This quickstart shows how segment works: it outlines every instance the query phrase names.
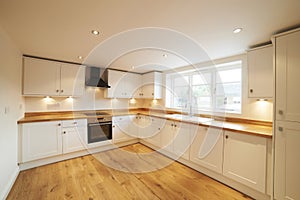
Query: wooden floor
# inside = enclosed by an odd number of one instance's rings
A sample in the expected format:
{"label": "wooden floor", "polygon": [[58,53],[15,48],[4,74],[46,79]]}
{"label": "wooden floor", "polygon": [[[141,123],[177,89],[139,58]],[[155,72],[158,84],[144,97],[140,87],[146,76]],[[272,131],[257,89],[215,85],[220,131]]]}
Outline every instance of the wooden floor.
{"label": "wooden floor", "polygon": [[[123,156],[119,156],[120,151],[114,150],[100,153],[95,156],[89,155],[24,171],[21,172],[14,185],[8,197],[9,200],[24,199],[36,200],[55,199],[84,199],[88,200],[101,199],[115,199],[119,200],[128,199],[140,199],[144,200],[149,199],[201,199],[205,200],[246,199],[251,199],[242,194],[204,175],[177,162],[168,162],[171,160],[163,156],[140,144],[135,144],[121,148],[123,152],[131,153],[133,155],[141,155],[151,152],[157,161],[146,160],[145,162],[134,160],[129,160],[134,158],[128,158]],[[161,169],[152,172],[142,173],[133,173],[116,170],[103,164],[98,161],[97,156],[111,161],[129,171],[137,171],[147,166],[145,165],[158,166],[157,163],[172,163]],[[153,168],[148,166],[149,170]]]}

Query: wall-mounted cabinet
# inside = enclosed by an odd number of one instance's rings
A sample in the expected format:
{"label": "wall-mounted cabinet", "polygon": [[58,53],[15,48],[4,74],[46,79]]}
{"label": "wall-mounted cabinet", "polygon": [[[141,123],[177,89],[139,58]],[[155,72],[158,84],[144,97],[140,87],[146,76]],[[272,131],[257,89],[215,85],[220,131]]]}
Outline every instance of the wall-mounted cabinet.
{"label": "wall-mounted cabinet", "polygon": [[85,68],[84,66],[72,64],[53,61],[28,57],[23,57],[23,95],[26,96],[79,96],[83,95],[84,90]]}
{"label": "wall-mounted cabinet", "polygon": [[248,71],[248,96],[251,98],[272,98],[273,96],[273,49],[272,45],[266,45],[268,46],[259,47],[248,51],[247,55]]}
{"label": "wall-mounted cabinet", "polygon": [[161,99],[162,97],[162,73],[158,72],[148,72],[150,73],[143,74],[142,77],[142,85],[143,83],[142,92],[142,98],[157,99]]}
{"label": "wall-mounted cabinet", "polygon": [[105,90],[105,98],[143,98],[158,99],[162,98],[162,74],[158,72],[152,72],[141,75],[141,74],[134,73],[108,69],[108,84],[112,87]]}
{"label": "wall-mounted cabinet", "polygon": [[135,98],[140,96],[137,94],[140,94],[139,90],[142,85],[142,78],[140,74],[138,74],[109,69],[108,72],[108,83],[111,87],[112,88],[108,88],[105,92],[105,97],[108,98]]}

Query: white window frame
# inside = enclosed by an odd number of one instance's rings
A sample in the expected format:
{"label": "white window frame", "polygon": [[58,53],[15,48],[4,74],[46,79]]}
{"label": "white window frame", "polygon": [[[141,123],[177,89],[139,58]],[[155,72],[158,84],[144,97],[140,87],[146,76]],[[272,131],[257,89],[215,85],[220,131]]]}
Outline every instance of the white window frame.
{"label": "white window frame", "polygon": [[[192,70],[182,71],[178,73],[170,73],[166,74],[166,83],[167,87],[166,92],[166,99],[165,106],[170,109],[177,109],[192,110],[193,113],[214,112],[221,112],[237,114],[242,114],[243,87],[243,61],[240,59],[232,61],[225,62],[212,67],[199,68]],[[216,104],[216,100],[217,94],[216,95],[217,78],[216,78],[218,71],[227,70],[231,69],[241,69],[240,78],[241,76],[240,85],[240,108],[235,110],[218,109]],[[192,76],[201,72],[210,72],[212,77],[211,78],[211,83],[208,85],[211,85],[211,90],[210,99],[211,105],[208,109],[196,107],[189,108],[192,106],[191,100],[192,102]],[[188,76],[188,96],[187,105],[182,105],[182,107],[175,107],[174,102],[175,97],[173,93],[169,97],[167,93],[174,90],[174,78],[180,76]]]}

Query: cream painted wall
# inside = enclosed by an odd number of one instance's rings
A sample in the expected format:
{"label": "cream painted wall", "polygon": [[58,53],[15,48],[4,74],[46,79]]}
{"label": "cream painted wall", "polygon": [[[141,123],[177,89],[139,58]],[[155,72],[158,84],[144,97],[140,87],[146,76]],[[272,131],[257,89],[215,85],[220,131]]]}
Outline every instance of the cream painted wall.
{"label": "cream painted wall", "polygon": [[[245,53],[240,55],[234,56],[226,58],[216,60],[208,63],[202,63],[195,66],[202,67],[211,66],[212,62],[216,64],[220,64],[220,63],[233,61],[239,59],[241,59],[243,63],[242,70],[242,76],[243,80],[242,85],[242,114],[234,114],[226,113],[225,116],[232,117],[248,119],[266,121],[272,121],[273,113],[273,103],[271,98],[267,101],[258,101],[254,98],[248,98],[248,88],[247,57]],[[155,108],[165,110],[171,110],[165,107],[165,103],[163,98],[162,100],[157,100],[156,102],[152,100],[145,100],[143,106],[143,107],[148,108]],[[193,69],[193,67],[189,66],[178,69],[178,72],[181,71]],[[214,113],[215,115],[219,115],[224,116],[224,113]],[[206,114],[211,114],[209,113],[203,113]]]}
{"label": "cream painted wall", "polygon": [[24,107],[21,95],[21,78],[22,56],[21,52],[18,49],[13,43],[3,29],[0,26],[0,125],[0,155],[1,159],[0,166],[0,199],[4,199],[9,191],[15,179],[19,172],[19,168],[17,164],[18,138],[18,132],[17,121],[22,117],[24,112],[23,109]]}
{"label": "cream painted wall", "polygon": [[88,110],[111,109],[120,109],[137,108],[143,106],[143,100],[137,100],[133,102],[128,99],[108,99],[104,98],[104,89],[93,88],[91,87],[87,87],[83,96],[81,97],[71,99],[65,98],[55,98],[47,99],[40,97],[25,97],[25,112],[34,112],[57,111],[62,111],[83,110]]}

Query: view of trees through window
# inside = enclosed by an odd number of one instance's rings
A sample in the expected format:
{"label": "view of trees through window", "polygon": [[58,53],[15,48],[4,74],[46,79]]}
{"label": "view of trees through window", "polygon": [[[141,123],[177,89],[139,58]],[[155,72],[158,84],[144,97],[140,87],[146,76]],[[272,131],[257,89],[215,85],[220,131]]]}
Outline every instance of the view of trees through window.
{"label": "view of trees through window", "polygon": [[221,64],[214,67],[203,69],[196,69],[192,71],[177,73],[171,73],[166,75],[167,88],[166,93],[166,106],[170,108],[188,109],[190,106],[194,112],[201,111],[217,111],[241,113],[242,79],[242,62],[240,61]]}

